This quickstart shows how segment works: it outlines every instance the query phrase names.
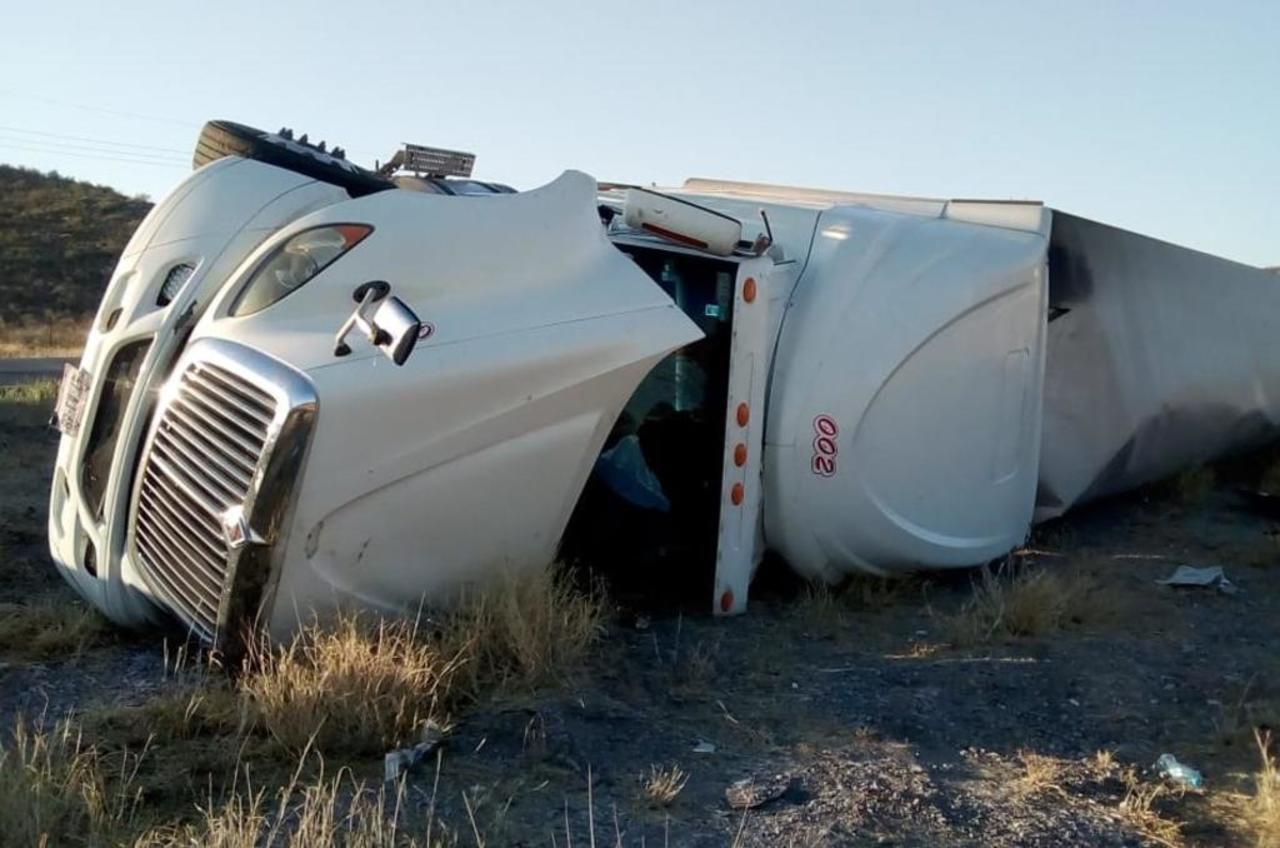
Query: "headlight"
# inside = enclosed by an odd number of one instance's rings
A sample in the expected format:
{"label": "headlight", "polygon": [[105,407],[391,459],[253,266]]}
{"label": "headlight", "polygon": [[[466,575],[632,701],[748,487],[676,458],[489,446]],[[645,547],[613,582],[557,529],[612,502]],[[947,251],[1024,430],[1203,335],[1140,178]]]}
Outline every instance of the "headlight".
{"label": "headlight", "polygon": [[230,310],[232,317],[252,314],[275,303],[299,288],[313,278],[374,231],[371,226],[356,224],[336,224],[318,227],[295,234],[278,247],[261,262],[239,293]]}

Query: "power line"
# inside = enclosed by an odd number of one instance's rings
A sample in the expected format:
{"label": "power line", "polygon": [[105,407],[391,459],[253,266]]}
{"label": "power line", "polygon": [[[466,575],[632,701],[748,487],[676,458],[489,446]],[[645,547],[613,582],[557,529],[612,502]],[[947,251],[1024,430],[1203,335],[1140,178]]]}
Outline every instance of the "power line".
{"label": "power line", "polygon": [[190,127],[192,122],[182,121],[174,119],[143,114],[109,109],[50,98],[17,91],[0,89],[0,93],[58,106],[120,117],[163,123],[180,126]]}
{"label": "power line", "polygon": [[20,144],[47,150],[52,153],[57,153],[73,151],[130,157],[139,161],[158,161],[180,163],[186,162],[186,157],[169,154],[147,153],[138,151],[120,150],[94,146],[32,139],[0,135],[0,142]]}
{"label": "power line", "polygon": [[141,150],[171,152],[185,155],[190,154],[188,150],[155,146],[70,135],[6,126],[0,126],[0,131],[13,132],[57,139],[63,139],[75,141],[89,142],[97,144],[128,148],[137,148]]}
{"label": "power line", "polygon": [[20,150],[79,158],[92,159],[174,168],[187,170],[189,166],[181,164],[176,161],[131,159],[99,154],[78,153],[67,151],[51,150],[47,148],[33,147],[0,142],[0,149]]}

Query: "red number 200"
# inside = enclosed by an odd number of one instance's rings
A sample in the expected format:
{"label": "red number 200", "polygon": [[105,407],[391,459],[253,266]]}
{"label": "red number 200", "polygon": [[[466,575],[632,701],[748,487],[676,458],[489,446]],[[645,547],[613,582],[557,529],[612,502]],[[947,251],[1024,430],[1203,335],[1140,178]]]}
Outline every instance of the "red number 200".
{"label": "red number 200", "polygon": [[814,474],[826,477],[833,476],[837,471],[836,461],[838,450],[839,427],[834,418],[826,414],[820,414],[813,419],[813,427],[815,435],[813,441],[813,454],[811,462],[811,469]]}

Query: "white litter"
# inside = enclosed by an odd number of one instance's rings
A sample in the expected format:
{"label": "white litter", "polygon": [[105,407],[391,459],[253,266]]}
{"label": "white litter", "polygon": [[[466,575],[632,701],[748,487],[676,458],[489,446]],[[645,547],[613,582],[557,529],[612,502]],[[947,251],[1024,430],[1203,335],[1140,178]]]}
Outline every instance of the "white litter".
{"label": "white litter", "polygon": [[423,731],[423,741],[410,748],[398,749],[386,753],[384,759],[384,781],[393,782],[422,762],[439,748],[445,735],[434,727],[429,727]]}
{"label": "white litter", "polygon": [[1221,566],[1197,567],[1183,565],[1177,567],[1171,576],[1155,582],[1162,585],[1175,586],[1206,587],[1215,586],[1223,593],[1232,594],[1236,592],[1237,588],[1226,576],[1224,570]]}

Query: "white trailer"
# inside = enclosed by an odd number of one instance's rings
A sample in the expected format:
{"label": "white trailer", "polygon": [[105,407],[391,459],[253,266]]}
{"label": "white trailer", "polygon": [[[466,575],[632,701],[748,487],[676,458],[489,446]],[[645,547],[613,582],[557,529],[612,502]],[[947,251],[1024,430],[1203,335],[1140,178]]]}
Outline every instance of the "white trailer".
{"label": "white trailer", "polygon": [[412,147],[394,163],[422,174],[371,173],[290,135],[214,122],[201,137],[196,171],[154,208],[130,242],[109,284],[79,367],[69,369],[57,407],[61,438],[48,518],[52,557],[71,584],[118,623],[134,625],[174,616],[201,639],[228,647],[250,626],[284,637],[313,615],[351,606],[396,613],[448,599],[498,571],[544,567],[558,555],[598,555],[602,549],[640,569],[671,558],[699,565],[717,615],[745,611],[751,577],[767,549],[813,579],[982,564],[1022,543],[1033,520],[1274,435],[1280,368],[1264,319],[1277,297],[1275,276],[1025,203],[900,198],[696,180],[662,192],[602,184],[576,171],[528,193],[470,179],[466,154]]}

